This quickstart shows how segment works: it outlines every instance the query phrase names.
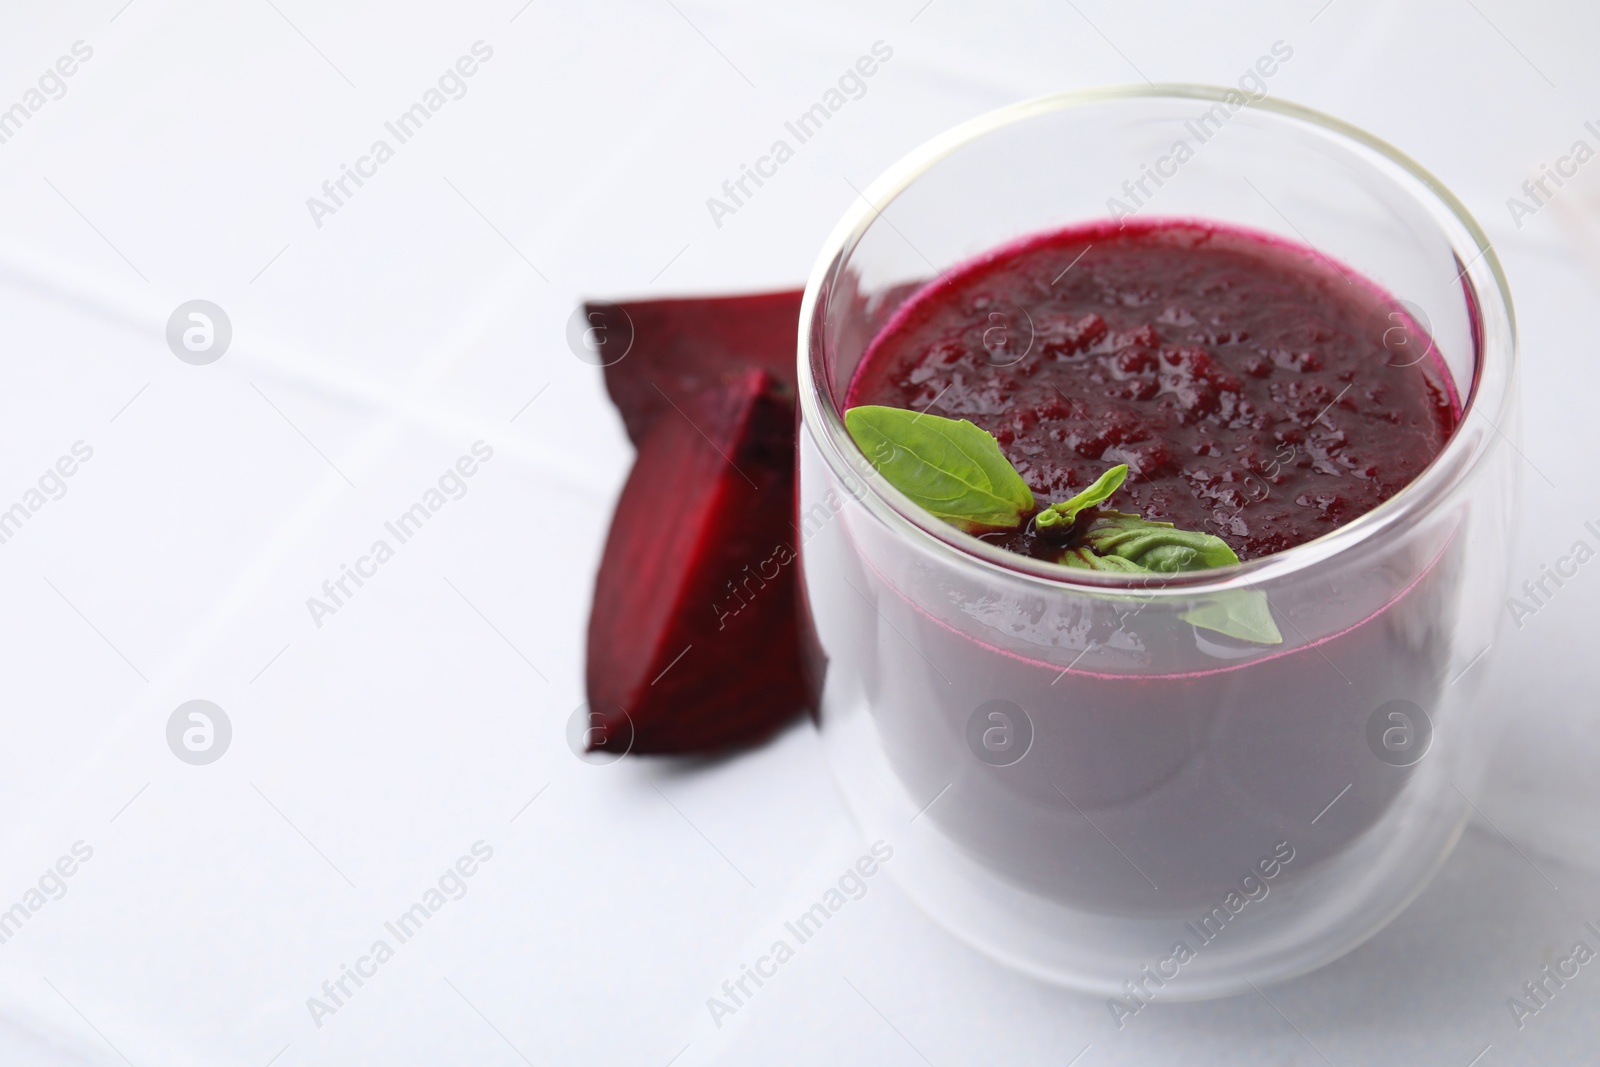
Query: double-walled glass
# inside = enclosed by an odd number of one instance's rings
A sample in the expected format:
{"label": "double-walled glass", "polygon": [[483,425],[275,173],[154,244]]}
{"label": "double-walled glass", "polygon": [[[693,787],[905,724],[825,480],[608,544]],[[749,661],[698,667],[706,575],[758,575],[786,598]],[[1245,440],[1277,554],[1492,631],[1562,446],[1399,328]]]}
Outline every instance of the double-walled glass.
{"label": "double-walled glass", "polygon": [[[864,832],[893,844],[892,875],[934,919],[989,954],[1044,979],[1113,995],[1126,1012],[1149,1000],[1216,996],[1310,970],[1355,947],[1401,910],[1442,861],[1462,829],[1488,743],[1487,711],[1476,702],[1501,611],[1518,472],[1512,307],[1494,251],[1460,204],[1419,166],[1367,134],[1303,108],[1204,87],[1166,86],[1050,96],[986,115],[933,140],[877,180],[836,229],[811,276],[801,320],[801,531],[805,588],[825,669],[820,721],[831,765]],[[1384,342],[1388,373],[1427,357],[1443,366],[1465,409],[1454,438],[1418,479],[1383,505],[1316,541],[1230,569],[1146,579],[1073,571],[1006,553],[927,516],[876,475],[845,431],[839,404],[870,339],[907,296],[946,270],[1016,238],[1125,213],[1217,221],[1298,243],[1380,286],[1396,299]],[[1185,620],[1246,606],[1263,597],[1285,640],[1274,646],[1229,638]]]}

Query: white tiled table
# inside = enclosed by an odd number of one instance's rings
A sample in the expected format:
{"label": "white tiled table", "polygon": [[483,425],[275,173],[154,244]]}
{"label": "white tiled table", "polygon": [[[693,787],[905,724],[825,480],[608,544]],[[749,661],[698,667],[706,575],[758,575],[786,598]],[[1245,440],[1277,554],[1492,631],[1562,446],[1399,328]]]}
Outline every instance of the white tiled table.
{"label": "white tiled table", "polygon": [[[1586,570],[1500,647],[1479,684],[1511,712],[1480,821],[1425,896],[1375,940],[1326,970],[1257,997],[1149,1009],[1119,1033],[1102,1003],[1012,976],[932,927],[882,878],[720,1029],[704,1002],[861,851],[806,725],[759,751],[704,767],[631,760],[600,770],[571,757],[562,731],[582,695],[582,632],[600,540],[631,454],[595,371],[566,350],[565,320],[579,297],[738,290],[796,284],[856,187],[931,134],[993,106],[1051,90],[1141,79],[1231,82],[1277,39],[1294,47],[1272,91],[1339,114],[1407,149],[1460,193],[1488,228],[1513,280],[1523,332],[1528,481],[1517,574],[1533,576],[1600,517],[1595,481],[1600,162],[1519,229],[1504,201],[1600,117],[1596,10],[1490,0],[1117,4],[832,3],[757,14],[745,4],[651,0],[586,8],[508,0],[434,4],[95,1],[0,13],[0,109],[11,106],[80,39],[93,52],[0,148],[0,509],[17,500],[79,440],[94,454],[0,549],[0,909],[82,840],[94,853],[0,950],[0,1061],[43,1064],[674,1063],[1068,1064],[1441,1064],[1594,1062],[1600,978],[1587,969],[1519,1032],[1504,1001],[1600,918],[1595,627],[1600,578]],[[879,40],[894,52],[855,99],[733,215],[714,220],[705,203]],[[494,457],[319,628],[305,606],[479,440]],[[318,1028],[306,1005],[479,840],[494,856]],[[188,366],[165,346],[168,314],[196,297],[224,307],[235,336],[220,362]],[[220,762],[189,767],[166,748],[167,716],[196,697],[225,708],[234,738]],[[492,53],[384,163],[361,163],[373,142],[481,40]],[[317,219],[305,202],[358,163],[369,175]]]}

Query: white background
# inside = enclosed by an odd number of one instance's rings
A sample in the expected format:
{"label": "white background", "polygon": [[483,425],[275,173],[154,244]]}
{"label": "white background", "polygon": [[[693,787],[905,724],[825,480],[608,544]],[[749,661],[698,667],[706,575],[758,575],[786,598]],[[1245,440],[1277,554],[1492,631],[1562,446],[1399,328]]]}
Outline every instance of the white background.
{"label": "white background", "polygon": [[[1038,1064],[1583,1063],[1596,1059],[1600,964],[1587,968],[1519,1032],[1504,1002],[1600,919],[1595,627],[1600,563],[1588,567],[1461,683],[1490,688],[1511,722],[1473,828],[1438,880],[1393,926],[1339,963],[1261,996],[1148,1008],[1119,1033],[1103,1003],[1013,976],[935,929],[882,876],[720,1029],[704,1004],[862,852],[806,724],[754,752],[710,764],[637,760],[597,769],[572,757],[562,731],[582,692],[583,633],[602,536],[632,454],[595,370],[567,350],[564,325],[577,300],[796,286],[857,188],[927,137],[987,109],[1047,91],[1150,79],[1231,83],[1278,39],[1295,49],[1271,90],[1371,129],[1438,173],[1484,223],[1512,278],[1524,347],[1526,503],[1514,573],[1533,578],[1597,521],[1596,291],[1600,278],[1600,162],[1518,229],[1504,201],[1600,120],[1600,13],[1590,6],[1484,0],[1021,4],[944,0],[785,6],[657,0],[586,6],[479,0],[436,5],[288,0],[10,4],[0,16],[0,109],[81,39],[94,55],[0,152],[0,509],[81,439],[94,455],[0,550],[0,909],[81,839],[94,855],[0,952],[0,1059],[7,1063],[178,1064]],[[319,1029],[305,1003],[479,839],[495,852],[454,900]],[[895,54],[851,102],[736,214],[715,225],[704,204],[879,39]],[[320,629],[304,603],[481,439],[495,458]],[[320,228],[305,205],[479,39],[494,58]],[[212,766],[186,766],[165,745],[167,716],[194,697],[216,701],[233,722],[232,747]],[[200,297],[226,309],[235,338],[217,364],[180,363],[163,339],[172,309]]]}

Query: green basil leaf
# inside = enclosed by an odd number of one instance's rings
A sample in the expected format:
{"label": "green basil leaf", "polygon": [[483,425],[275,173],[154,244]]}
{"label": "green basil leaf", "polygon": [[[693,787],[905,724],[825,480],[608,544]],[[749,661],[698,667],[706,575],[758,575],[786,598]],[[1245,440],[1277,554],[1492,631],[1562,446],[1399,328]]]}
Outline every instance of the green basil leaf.
{"label": "green basil leaf", "polygon": [[1211,534],[1176,529],[1173,524],[1146,520],[1135,515],[1112,512],[1095,518],[1083,535],[1083,544],[1099,556],[1117,556],[1137,563],[1146,570],[1157,573],[1171,573],[1206,569],[1237,564],[1239,559],[1225,541]]}
{"label": "green basil leaf", "polygon": [[[1059,561],[1066,566],[1097,570],[1139,573],[1176,573],[1238,564],[1238,556],[1224,541],[1210,534],[1176,529],[1173,524],[1149,521],[1135,515],[1112,512],[1097,517],[1083,534],[1081,545],[1067,552]],[[1274,621],[1265,595],[1256,590],[1228,592],[1179,616],[1192,625],[1246,641],[1264,644],[1282,644],[1283,638]]]}
{"label": "green basil leaf", "polygon": [[1131,573],[1154,573],[1139,564],[1118,556],[1099,556],[1084,546],[1067,551],[1057,562],[1070,568],[1083,569],[1104,572]]}
{"label": "green basil leaf", "polygon": [[1065,501],[1054,504],[1039,513],[1035,518],[1035,529],[1046,533],[1052,530],[1064,531],[1072,526],[1079,512],[1108,500],[1124,482],[1128,472],[1128,466],[1124,464],[1111,468],[1087,488]]}
{"label": "green basil leaf", "polygon": [[1284,641],[1273,617],[1265,594],[1258,590],[1239,590],[1226,593],[1181,615],[1182,619],[1197,627],[1212,630],[1238,639],[1264,644],[1280,644]]}
{"label": "green basil leaf", "polygon": [[970,533],[1017,527],[1036,504],[1031,490],[1005,456],[993,436],[967,420],[954,420],[898,408],[871,405],[854,407],[845,413],[845,423],[853,439],[883,477],[912,501],[939,518]]}

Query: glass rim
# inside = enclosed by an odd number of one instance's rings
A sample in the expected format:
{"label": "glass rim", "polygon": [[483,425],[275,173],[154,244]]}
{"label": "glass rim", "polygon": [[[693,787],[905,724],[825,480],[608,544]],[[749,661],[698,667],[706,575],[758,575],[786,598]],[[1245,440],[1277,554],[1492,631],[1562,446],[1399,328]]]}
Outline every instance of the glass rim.
{"label": "glass rim", "polygon": [[[836,479],[863,487],[852,495],[885,525],[961,565],[996,570],[1044,589],[1119,594],[1134,592],[1153,597],[1189,597],[1246,588],[1301,572],[1358,546],[1420,514],[1426,515],[1476,468],[1491,445],[1512,401],[1517,342],[1514,307],[1502,266],[1490,242],[1464,205],[1428,170],[1386,141],[1324,112],[1267,97],[1253,100],[1239,89],[1192,83],[1156,83],[1113,86],[1043,95],[987,112],[938,134],[892,164],[856,198],[827,239],[810,274],[801,305],[797,357],[798,397],[803,424]],[[1478,347],[1455,434],[1419,475],[1388,500],[1338,528],[1302,544],[1230,567],[1166,575],[1130,575],[1083,571],[1009,552],[964,532],[924,511],[882,479],[850,436],[826,383],[823,302],[839,269],[870,226],[899,194],[948,156],[992,132],[1050,113],[1125,99],[1171,99],[1242,105],[1305,125],[1372,153],[1397,168],[1412,184],[1390,181],[1422,203],[1461,265],[1463,250],[1472,252],[1456,276],[1465,289]],[[1463,430],[1473,413],[1489,420],[1491,432],[1470,435]],[[1441,217],[1461,229],[1451,235]]]}

